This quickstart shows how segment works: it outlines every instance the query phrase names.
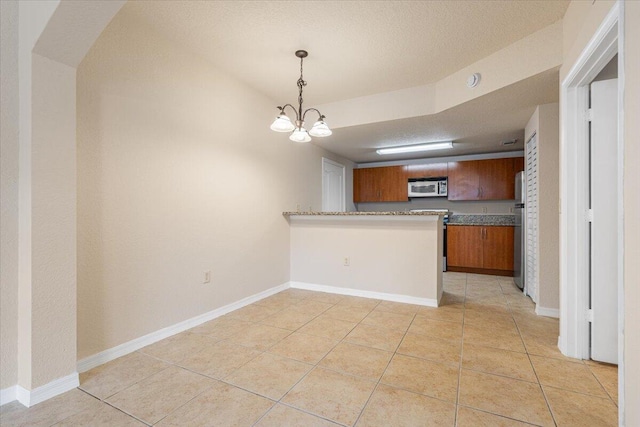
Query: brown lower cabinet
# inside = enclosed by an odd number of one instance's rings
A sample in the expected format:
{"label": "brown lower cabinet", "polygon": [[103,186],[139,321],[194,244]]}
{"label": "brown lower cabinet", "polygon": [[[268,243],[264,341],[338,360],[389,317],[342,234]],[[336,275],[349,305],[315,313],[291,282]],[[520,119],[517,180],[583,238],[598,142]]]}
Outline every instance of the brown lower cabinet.
{"label": "brown lower cabinet", "polygon": [[509,226],[483,226],[447,225],[447,270],[452,271],[509,276],[513,275],[514,228]]}

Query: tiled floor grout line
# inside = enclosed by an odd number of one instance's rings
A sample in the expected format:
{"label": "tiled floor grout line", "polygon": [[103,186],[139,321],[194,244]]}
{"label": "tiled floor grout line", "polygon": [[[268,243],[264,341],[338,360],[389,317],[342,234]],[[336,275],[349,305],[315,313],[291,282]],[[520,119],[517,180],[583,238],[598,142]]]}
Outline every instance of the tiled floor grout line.
{"label": "tiled floor grout line", "polygon": [[[281,403],[293,408],[297,409],[314,416],[318,416],[323,419],[325,418],[317,414],[308,412],[300,408],[289,405],[282,401],[286,395],[290,392],[312,372],[318,367],[330,370],[334,372],[342,372],[333,370],[329,368],[322,367],[320,364],[326,357],[329,354],[339,345],[342,343],[349,343],[344,340],[357,326],[361,324],[362,320],[372,312],[379,305],[379,301],[378,303],[370,309],[366,316],[363,317],[359,322],[355,322],[355,325],[348,331],[344,337],[337,341],[335,345],[322,357],[315,363],[315,365],[280,398],[277,403]],[[322,313],[325,313],[332,308],[339,305],[337,302],[330,307]],[[361,378],[354,375],[355,378]],[[337,421],[329,420],[332,422],[336,422]],[[341,320],[340,318],[335,320]],[[325,336],[320,338],[326,338]]]}
{"label": "tiled floor grout line", "polygon": [[466,299],[468,275],[465,273],[464,287],[463,310],[462,325],[462,334],[460,342],[460,352],[458,372],[458,380],[457,384],[456,397],[454,419],[454,426],[456,426],[458,421],[458,409],[460,402],[461,380],[463,363],[464,347],[464,336],[466,312]]}
{"label": "tiled floor grout line", "polygon": [[[109,403],[105,401],[112,397],[116,394],[121,392],[147,379],[154,375],[159,374],[172,366],[167,366],[162,369],[147,376],[129,385],[123,389],[111,394],[103,399],[101,399],[96,396],[92,396],[96,398],[105,403]],[[159,358],[149,355],[145,353],[140,353],[147,356],[168,364],[173,366],[173,364],[169,362]],[[82,389],[78,385],[78,389],[79,389],[86,393],[92,395],[89,392]],[[135,351],[138,352],[139,350]]]}
{"label": "tiled floor grout line", "polygon": [[612,400],[608,395],[606,396],[596,395],[587,393],[582,391],[578,391],[561,387],[560,387],[556,385],[540,384],[545,387],[563,391],[588,397],[606,400]]}
{"label": "tiled floor grout line", "polygon": [[[320,367],[320,363],[325,359],[327,355],[331,353],[338,345],[342,343],[353,344],[346,341],[345,342],[345,338],[359,326],[357,325],[361,325],[363,320],[375,310],[379,306],[380,302],[377,303],[369,312],[365,317],[358,322],[356,324],[343,338],[339,340],[337,344],[328,352],[317,362],[316,367]],[[356,420],[352,425],[355,426],[357,423],[369,400],[375,391],[377,387],[377,382],[373,390],[369,396],[366,402]],[[354,377],[361,378],[357,376],[348,374],[346,374]],[[328,368],[324,368],[331,370],[337,372],[333,370]],[[391,360],[393,358],[392,354]],[[345,374],[347,373],[339,372]]]}
{"label": "tiled floor grout line", "polygon": [[[539,378],[538,374],[532,361],[531,356],[539,357],[544,359],[561,360],[550,356],[542,355],[535,355],[530,353],[525,343],[525,354],[526,354],[532,369],[536,378],[536,382],[539,386],[542,392],[545,402],[555,424],[557,425],[554,412],[552,410],[542,383]],[[511,302],[507,298],[507,303],[512,317],[518,331],[520,337],[524,344],[525,341],[524,336],[519,323],[514,314],[521,310],[521,309],[513,307]],[[548,387],[583,395],[598,398],[603,398],[603,397],[596,395],[556,386],[550,386]],[[616,403],[612,398],[602,383],[598,379],[588,365],[581,361],[583,365],[586,365],[592,375],[604,391],[607,396],[614,404]],[[511,377],[505,376],[507,378],[516,379]],[[503,294],[506,296],[503,288]],[[491,374],[495,376],[499,374]],[[572,363],[579,363],[577,362],[569,362]]]}
{"label": "tiled floor grout line", "polygon": [[[279,308],[270,315],[259,320],[247,320],[241,317],[229,317],[233,319],[245,321],[250,323],[249,328],[253,325],[262,325],[285,330],[289,332],[285,337],[259,351],[249,345],[231,343],[257,352],[257,354],[221,378],[215,378],[190,369],[181,365],[182,362],[175,363],[144,352],[142,348],[136,352],[161,361],[170,365],[157,372],[151,374],[129,385],[125,388],[102,399],[78,387],[80,391],[128,416],[145,424],[149,424],[122,410],[105,401],[109,398],[145,380],[150,377],[166,370],[171,366],[214,380],[267,399],[274,404],[251,425],[256,425],[269,414],[279,405],[285,406],[329,422],[344,425],[326,417],[292,405],[282,401],[288,394],[318,368],[369,381],[376,383],[352,425],[356,425],[361,419],[375,393],[379,390],[381,384],[387,385],[381,381],[395,357],[399,355],[410,357],[416,359],[439,363],[445,363],[428,358],[399,353],[399,349],[406,338],[411,327],[415,322],[421,311],[414,312],[411,319],[402,336],[393,350],[389,359],[377,380],[373,380],[330,367],[321,366],[322,362],[341,344],[345,344],[386,351],[366,344],[353,343],[345,340],[360,324],[377,329],[384,330],[389,329],[375,324],[362,323],[373,311],[402,315],[411,314],[403,312],[403,308],[399,307],[394,311],[394,306],[390,309],[386,306],[380,309],[380,301],[372,307],[357,307],[368,309],[367,314],[361,319],[341,338],[318,360],[314,363],[305,362],[285,356],[275,355],[283,358],[293,360],[310,366],[310,369],[277,400],[267,397],[255,392],[225,381],[232,374],[266,353],[272,355],[269,350],[280,342],[286,339],[295,333],[304,334],[327,339],[326,336],[312,334],[298,331],[303,327],[334,308],[341,305],[340,300],[331,303],[317,299],[312,295],[301,298],[289,298],[297,302]],[[462,300],[462,319],[460,323],[462,330],[460,338],[460,350],[458,364],[458,373],[456,395],[454,406],[454,427],[458,423],[458,411],[460,407],[469,408],[481,412],[528,424],[530,423],[484,409],[476,408],[461,403],[460,399],[461,393],[461,380],[463,368],[465,331],[465,326],[469,324],[467,304],[471,303],[480,305],[487,304],[491,306],[506,305],[507,313],[502,313],[498,310],[495,314],[507,314],[515,326],[531,369],[534,374],[537,384],[543,395],[545,403],[555,425],[558,425],[550,404],[532,360],[532,356],[526,344],[523,330],[516,316],[520,313],[527,315],[531,310],[511,295],[518,294],[505,291],[505,287],[500,280],[493,281],[479,281],[477,294],[469,302],[468,298],[470,280],[469,275],[465,273],[464,280],[464,296]],[[330,305],[293,331],[289,329],[263,323],[263,321],[303,302],[304,301],[313,301]],[[173,414],[180,409],[192,402],[211,388],[207,388],[172,411],[164,415],[157,423]],[[591,375],[605,392],[610,401],[617,405],[610,393],[594,372],[590,365],[586,365]],[[492,373],[474,369],[467,369],[471,371],[480,372],[494,376],[530,383],[533,382],[507,375]],[[391,387],[451,404],[451,402],[443,399],[410,390],[403,387],[391,386]],[[497,284],[499,294],[506,304],[496,303],[495,294],[489,290],[494,288],[493,284]],[[566,389],[563,387],[549,386],[557,389],[593,397],[603,397]],[[229,337],[221,339],[207,334],[200,334],[215,339],[215,343],[228,342]],[[432,319],[425,316],[428,321],[459,323],[455,321],[437,319]],[[477,344],[477,345],[516,353],[520,352],[502,348]],[[353,322],[350,320],[345,320],[327,314],[328,318],[345,322]],[[458,293],[451,293],[453,300],[452,304],[457,304]],[[537,357],[548,359],[559,359],[552,356],[538,355]],[[263,305],[255,304],[259,307],[269,309],[275,308],[267,304]],[[479,286],[488,285],[486,296]],[[447,340],[417,333],[427,338]],[[544,327],[544,323],[539,324],[535,323],[535,327]],[[528,320],[520,317],[520,323]],[[455,281],[450,285],[457,286]],[[541,346],[542,351],[547,349]],[[346,303],[344,307],[350,307]],[[195,333],[189,330],[185,332]],[[57,423],[64,421],[60,419]],[[489,301],[483,303],[485,299]]]}
{"label": "tiled floor grout line", "polygon": [[346,425],[334,420],[325,417],[325,416],[310,412],[306,410],[292,405],[286,402],[278,401],[273,405],[273,407],[260,417],[256,422],[251,425],[255,426],[273,410],[279,405],[285,406],[294,410],[302,412],[306,414],[329,422],[336,425],[346,427],[350,427]]}
{"label": "tiled floor grout line", "polygon": [[[77,386],[77,389],[91,397],[97,400],[101,403],[106,405],[122,413],[127,416],[148,426],[152,426],[152,425],[123,410],[123,409],[119,408],[108,402],[105,400],[117,393],[115,393],[105,398],[104,400],[99,398],[84,390]],[[82,412],[84,412],[80,411],[69,416],[62,420],[59,420],[51,426],[54,426],[65,420]],[[162,372],[164,370],[158,372]],[[147,378],[149,377],[144,377]]]}
{"label": "tiled floor grout line", "polygon": [[[288,404],[282,401],[287,395],[313,371],[320,366],[321,361],[341,343],[343,342],[345,337],[349,335],[360,323],[361,321],[355,323],[354,327],[350,329],[344,337],[336,342],[336,344],[321,358],[314,364],[309,364],[313,367],[304,375],[277,400],[273,407],[259,418],[253,425],[255,425],[271,411],[278,404],[282,404],[313,416],[325,419],[325,418],[317,414],[309,412],[303,409]],[[340,304],[337,303],[333,303],[331,307],[329,307],[321,313],[317,315],[314,319],[325,313],[332,308]],[[374,310],[377,305],[366,314],[368,315]],[[307,334],[309,335],[328,339],[330,338]],[[340,424],[335,421],[327,419],[327,420],[335,423]],[[270,347],[270,348],[276,345],[277,343]],[[298,331],[301,327],[294,332]],[[340,320],[339,318],[334,320]],[[310,321],[306,323],[312,322]]]}
{"label": "tiled floor grout line", "polygon": [[[83,412],[85,411],[80,410],[82,411],[75,412],[64,418],[53,423],[48,425],[48,427],[54,427],[55,425],[65,421],[66,420]],[[75,388],[78,389],[78,390],[92,398],[93,398],[101,402],[101,400],[87,392],[83,390],[82,390],[78,387]],[[129,414],[124,413],[127,415]]]}
{"label": "tiled floor grout line", "polygon": [[[538,377],[538,375],[533,365],[530,355],[524,342],[523,336],[517,321],[513,313],[514,313],[513,309],[502,288],[500,285],[501,291],[503,296],[507,302],[507,307],[509,311],[509,315],[511,318],[518,332],[518,336],[522,342],[526,354],[537,381],[538,386],[542,392],[545,402],[553,421],[556,426],[558,425],[543,388]],[[501,416],[505,416],[484,410],[483,412],[489,413],[493,415]],[[466,291],[468,288],[468,283],[465,292],[465,311],[466,309]],[[463,348],[464,346],[464,327],[463,329]],[[505,376],[503,377],[507,378],[516,379],[514,378]],[[460,369],[462,372],[462,361]],[[521,421],[520,419],[515,421]],[[464,316],[463,321],[464,323]]]}
{"label": "tiled floor grout line", "polygon": [[463,404],[458,404],[457,407],[461,407],[474,410],[475,411],[482,412],[486,414],[503,418],[527,425],[538,427],[542,427],[540,425],[532,423],[511,417],[506,415],[498,414],[492,412],[485,409],[475,407]]}
{"label": "tiled floor grout line", "polygon": [[606,388],[594,373],[590,366],[590,365],[585,363],[584,365],[585,365],[589,372],[597,382],[600,386],[604,392],[615,405],[618,406],[618,403],[615,401],[613,399]]}
{"label": "tiled floor grout line", "polygon": [[531,356],[525,342],[522,332],[518,323],[515,317],[513,317],[515,325],[521,340],[525,349],[526,354],[537,381],[538,387],[539,387],[545,401],[545,403],[549,412],[550,413],[555,426],[559,426],[546,394],[539,377],[532,360],[531,361]]}
{"label": "tiled floor grout line", "polygon": [[372,397],[378,388],[384,375],[397,353],[397,352],[405,338],[411,326],[415,320],[417,313],[415,313],[411,321],[407,327],[403,336],[399,341],[391,357],[387,363],[385,367],[377,381],[371,393],[367,399],[353,425],[353,426],[357,425]]}
{"label": "tiled floor grout line", "polygon": [[[146,353],[142,352],[141,353],[159,360],[181,369],[183,369],[189,372],[209,378],[215,381],[219,381],[232,387],[236,387],[245,391],[261,397],[266,398],[275,402],[274,406],[261,417],[260,419],[266,415],[266,413],[270,412],[273,407],[278,403],[279,403],[282,398],[276,401],[265,396],[260,395],[252,391],[231,383],[225,381],[225,378],[229,377],[232,373],[243,367],[263,354],[268,352],[269,348],[273,347],[273,345],[264,350],[259,350],[255,348],[247,346],[243,346],[242,344],[235,344],[237,345],[252,349],[253,350],[258,352],[258,354],[236,368],[231,372],[221,378],[215,378],[192,370],[186,367],[182,366],[178,363],[167,361],[169,360],[162,359]],[[209,390],[206,389],[183,404],[166,415],[155,423],[156,424],[173,413],[191,402],[199,396]],[[239,318],[239,320],[250,322],[254,324],[263,324],[261,321],[271,316],[279,313],[283,311],[289,307],[285,307],[263,319],[257,321],[253,321]],[[318,317],[329,309],[332,308],[330,307],[325,310],[317,315],[304,325],[310,322],[314,319]],[[227,341],[228,337],[224,339],[218,339],[217,342]],[[283,338],[281,341],[291,335],[296,331],[291,331],[290,334]],[[307,376],[314,368],[312,367],[303,378]],[[295,304],[298,304],[308,298],[304,298],[299,301]],[[290,389],[282,396],[284,397],[291,389]],[[283,328],[277,328],[279,329],[288,330]],[[332,307],[335,306],[337,304],[333,304]],[[268,307],[263,305],[260,307]],[[269,325],[264,325],[267,326],[276,327]],[[155,375],[155,373],[149,376]],[[139,421],[144,423],[142,420]],[[304,361],[300,363],[305,363]],[[190,331],[188,330],[183,332]],[[139,382],[143,380],[137,381]],[[132,384],[130,387],[134,385]],[[165,368],[168,369],[169,367]],[[125,388],[128,389],[129,387]]]}
{"label": "tiled floor grout line", "polygon": [[127,416],[132,418],[148,426],[152,426],[152,425],[147,423],[131,414],[128,413],[117,407],[116,407],[109,403],[104,401],[101,403],[103,403],[116,410],[126,415]]}
{"label": "tiled floor grout line", "polygon": [[[136,417],[132,414],[128,413],[122,409],[115,406],[106,400],[116,394],[126,390],[152,376],[160,373],[172,367],[172,366],[200,376],[208,378],[214,381],[219,381],[234,387],[242,388],[224,381],[223,378],[215,378],[199,372],[194,371],[175,362],[173,362],[145,353],[141,352],[142,354],[171,365],[146,377],[111,395],[102,400],[81,389],[80,390],[88,394],[102,402],[139,421],[146,425],[151,426],[155,425],[192,401],[207,391],[212,387],[207,388],[167,414],[159,420],[152,424],[149,424],[143,420]],[[260,353],[235,369],[237,370],[244,366],[251,361],[265,353],[264,351],[257,351]],[[258,395],[256,393],[249,390],[245,390],[245,391]],[[216,341],[219,342],[225,341],[224,339]]]}

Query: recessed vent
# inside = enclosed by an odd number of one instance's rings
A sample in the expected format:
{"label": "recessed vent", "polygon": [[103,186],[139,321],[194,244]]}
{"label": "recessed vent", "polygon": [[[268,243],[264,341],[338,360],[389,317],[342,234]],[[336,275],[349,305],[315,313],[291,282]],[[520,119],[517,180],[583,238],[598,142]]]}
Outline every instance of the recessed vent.
{"label": "recessed vent", "polygon": [[508,146],[513,145],[517,142],[517,139],[513,139],[513,140],[502,141],[502,145],[504,146]]}

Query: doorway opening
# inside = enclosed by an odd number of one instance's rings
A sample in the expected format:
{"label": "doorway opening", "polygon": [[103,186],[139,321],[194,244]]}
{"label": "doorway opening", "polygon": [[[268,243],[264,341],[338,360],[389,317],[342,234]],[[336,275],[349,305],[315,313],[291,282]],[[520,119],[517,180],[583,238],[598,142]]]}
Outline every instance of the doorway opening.
{"label": "doorway opening", "polygon": [[[623,173],[622,95],[624,86],[624,73],[623,28],[624,2],[617,1],[561,84],[562,113],[561,132],[561,248],[560,253],[561,275],[561,295],[559,348],[566,356],[589,360],[593,355],[603,358],[592,345],[595,341],[594,334],[602,334],[599,328],[617,339],[604,345],[618,347],[612,356],[618,365],[620,422],[624,421],[624,383],[623,324],[624,312],[622,263],[624,242],[622,181]],[[616,56],[617,54],[617,80],[593,84]],[[607,283],[613,293],[604,294],[609,300],[603,309],[600,292]],[[602,126],[602,115],[594,122],[594,115],[601,115],[603,109],[615,115],[604,120],[610,122]],[[602,322],[602,313],[610,317]]]}
{"label": "doorway opening", "polygon": [[322,157],[322,212],[345,212],[345,166],[329,159]]}

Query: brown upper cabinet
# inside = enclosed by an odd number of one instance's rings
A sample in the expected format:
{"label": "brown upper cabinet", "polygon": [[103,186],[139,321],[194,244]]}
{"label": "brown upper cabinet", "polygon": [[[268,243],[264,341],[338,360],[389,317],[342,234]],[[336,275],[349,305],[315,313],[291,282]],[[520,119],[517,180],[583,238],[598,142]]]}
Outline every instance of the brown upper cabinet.
{"label": "brown upper cabinet", "polygon": [[434,163],[432,164],[410,165],[406,167],[407,178],[430,178],[447,177],[447,173],[448,167],[447,163]]}
{"label": "brown upper cabinet", "polygon": [[354,169],[353,174],[354,179],[353,188],[354,193],[353,195],[355,203],[368,202],[397,202],[408,201],[408,190],[405,166],[392,166],[388,167],[382,167]]}
{"label": "brown upper cabinet", "polygon": [[524,169],[524,161],[523,157],[511,158],[453,162],[448,162],[448,200],[509,200],[515,198],[515,175]]}

